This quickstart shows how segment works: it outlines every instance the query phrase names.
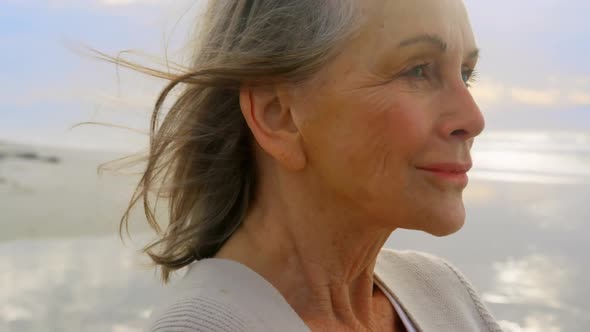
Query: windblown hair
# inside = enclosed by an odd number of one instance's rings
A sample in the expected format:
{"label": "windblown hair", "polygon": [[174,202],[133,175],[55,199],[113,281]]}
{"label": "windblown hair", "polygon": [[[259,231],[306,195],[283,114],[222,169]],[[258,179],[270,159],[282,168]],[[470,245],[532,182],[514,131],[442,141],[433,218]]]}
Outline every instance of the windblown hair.
{"label": "windblown hair", "polygon": [[[354,0],[211,0],[208,4],[198,31],[195,53],[188,70],[174,75],[144,68],[139,70],[171,80],[158,97],[151,119],[149,151],[146,168],[120,224],[121,235],[128,226],[131,209],[141,202],[148,222],[158,235],[158,239],[143,249],[161,269],[163,282],[168,282],[171,273],[197,260],[214,256],[225,242],[240,225],[249,209],[256,188],[257,178],[252,136],[240,110],[239,90],[242,85],[258,86],[279,83],[300,84],[312,78],[317,71],[332,58],[356,30],[358,12]],[[163,230],[158,223],[155,210],[159,198],[165,198],[169,205],[169,223]],[[182,88],[165,115],[161,107],[176,88]],[[131,63],[122,62],[123,66],[139,69]],[[149,200],[154,191],[156,196],[155,204]]]}

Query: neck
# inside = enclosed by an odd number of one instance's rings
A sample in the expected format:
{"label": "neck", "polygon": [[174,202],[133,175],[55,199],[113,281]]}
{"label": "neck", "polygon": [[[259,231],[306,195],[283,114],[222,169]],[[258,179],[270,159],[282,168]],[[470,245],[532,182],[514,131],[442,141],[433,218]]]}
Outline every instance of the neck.
{"label": "neck", "polygon": [[330,208],[325,196],[318,196],[307,193],[297,196],[286,197],[285,193],[273,192],[266,201],[265,195],[259,195],[239,230],[230,238],[216,256],[237,261],[251,268],[271,283],[282,295],[303,320],[311,327],[327,330],[326,326],[345,327],[355,330],[371,329],[375,320],[373,272],[377,256],[392,230],[372,228],[372,224],[340,205]]}

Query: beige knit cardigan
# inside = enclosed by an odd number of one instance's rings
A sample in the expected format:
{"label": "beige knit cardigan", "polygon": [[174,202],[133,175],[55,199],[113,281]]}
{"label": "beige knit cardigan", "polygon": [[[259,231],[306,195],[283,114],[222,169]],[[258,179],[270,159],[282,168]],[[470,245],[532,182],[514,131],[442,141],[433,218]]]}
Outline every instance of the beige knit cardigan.
{"label": "beige knit cardigan", "polygon": [[[308,328],[277,290],[261,276],[243,265],[232,261],[219,259],[206,259],[191,264],[185,276],[170,289],[166,297],[152,315],[147,331],[156,332],[192,332],[196,331],[231,332],[277,331],[284,332],[309,332]],[[375,276],[389,293],[393,296],[407,314],[418,331],[427,332],[467,332],[484,331],[497,332],[501,329],[470,284],[457,269],[442,259],[427,254],[411,251],[395,251],[384,248],[378,256],[375,272]]]}

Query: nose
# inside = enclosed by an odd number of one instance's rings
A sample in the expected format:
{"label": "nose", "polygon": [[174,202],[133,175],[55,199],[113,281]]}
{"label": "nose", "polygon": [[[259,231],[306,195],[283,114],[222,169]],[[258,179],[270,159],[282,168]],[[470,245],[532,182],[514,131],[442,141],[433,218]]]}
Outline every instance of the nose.
{"label": "nose", "polygon": [[462,81],[454,86],[449,85],[444,94],[442,119],[441,133],[446,139],[458,139],[462,141],[468,141],[477,136],[484,130],[485,122],[483,115],[469,90]]}

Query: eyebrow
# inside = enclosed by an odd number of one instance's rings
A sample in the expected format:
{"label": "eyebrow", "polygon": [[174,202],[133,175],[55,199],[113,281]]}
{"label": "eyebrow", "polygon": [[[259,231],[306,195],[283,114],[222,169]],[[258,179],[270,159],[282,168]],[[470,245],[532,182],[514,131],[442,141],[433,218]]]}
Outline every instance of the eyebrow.
{"label": "eyebrow", "polygon": [[477,60],[479,58],[480,54],[480,49],[475,49],[468,55],[468,59],[473,60]]}
{"label": "eyebrow", "polygon": [[[432,35],[424,34],[426,35],[421,35],[407,39],[399,43],[398,48],[402,48],[411,46],[417,44],[424,43],[431,44],[440,49],[441,52],[445,52],[447,50],[448,46],[446,42],[444,42],[442,38],[436,35]],[[480,50],[476,49],[468,54],[468,59],[472,60],[476,60],[479,58]]]}
{"label": "eyebrow", "polygon": [[439,36],[433,35],[422,35],[413,37],[400,42],[398,48],[402,48],[410,46],[415,44],[422,43],[427,43],[432,44],[437,47],[442,51],[446,51],[447,47],[447,43],[442,40]]}

